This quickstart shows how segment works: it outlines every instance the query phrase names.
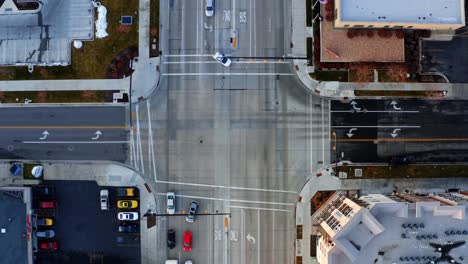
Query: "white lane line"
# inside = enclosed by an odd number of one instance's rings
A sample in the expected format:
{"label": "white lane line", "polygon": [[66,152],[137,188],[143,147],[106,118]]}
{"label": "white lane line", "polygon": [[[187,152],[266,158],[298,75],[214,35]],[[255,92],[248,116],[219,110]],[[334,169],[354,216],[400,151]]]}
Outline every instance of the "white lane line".
{"label": "white lane line", "polygon": [[137,103],[136,108],[137,116],[136,114],[137,130],[137,146],[139,150],[140,160],[141,170],[144,174],[143,154],[141,141],[140,128],[139,116],[138,114],[139,110],[139,106]]}
{"label": "white lane line", "polygon": [[272,220],[272,237],[273,235],[272,240],[272,245],[271,247],[272,251],[271,249],[272,255],[272,260],[276,259],[275,258],[275,242],[276,244],[275,237],[275,213],[273,210],[272,215],[273,213]]}
{"label": "white lane line", "polygon": [[298,194],[298,192],[294,191],[281,190],[273,189],[263,189],[259,188],[241,187],[232,186],[214,185],[205,184],[193,183],[175,182],[167,181],[156,181],[156,183],[161,183],[177,185],[181,185],[196,186],[200,187],[217,188],[223,189],[240,190],[251,191],[272,192],[283,193]]}
{"label": "white lane line", "polygon": [[282,209],[271,208],[257,207],[241,206],[237,206],[231,205],[230,208],[241,209],[254,210],[267,211],[284,212],[292,212],[292,210]]}
{"label": "white lane line", "polygon": [[[232,64],[289,64],[289,62],[283,61],[262,61],[256,60],[254,61],[232,61]],[[209,64],[217,64],[220,62],[214,61],[166,61],[162,63],[165,64],[204,64],[202,63]]]}
{"label": "white lane line", "polygon": [[133,129],[130,129],[130,136],[129,134],[130,140],[130,163],[132,167],[135,167],[135,162],[133,154],[134,151],[133,146],[134,145],[133,142]]}
{"label": "white lane line", "polygon": [[[256,27],[254,26],[254,35],[253,33],[254,39],[254,47],[253,45],[254,53],[254,57],[258,56],[257,55],[257,50],[256,48],[257,40]],[[254,16],[253,14],[253,20],[255,21],[254,24],[255,25],[256,25],[257,17],[256,18],[256,14],[257,13],[253,12]],[[253,5],[254,3],[253,10],[256,10],[256,2],[257,1],[253,0]]]}
{"label": "white lane line", "polygon": [[196,9],[196,15],[197,13],[196,20],[196,49],[198,52],[199,48],[199,27],[200,29],[199,25],[200,21],[199,16],[199,2],[201,1],[197,0],[196,1],[197,6]]}
{"label": "white lane line", "polygon": [[261,242],[260,233],[260,212],[261,211],[257,210],[257,252],[258,264],[261,264],[260,259],[261,261],[260,254],[260,240]]}
{"label": "white lane line", "polygon": [[[182,195],[178,194],[177,197],[188,198],[206,200],[222,201],[229,202],[245,203],[262,204],[275,205],[284,206],[295,206],[295,204],[291,203],[274,202],[262,201],[247,200],[233,199],[216,198],[212,197],[195,196],[191,195]],[[164,196],[168,193],[155,193],[158,195]]]}
{"label": "white lane line", "polygon": [[309,105],[310,115],[309,113],[310,121],[310,160],[311,171],[312,173],[314,169],[313,160],[313,122],[313,98],[311,93],[309,96]]}
{"label": "white lane line", "polygon": [[131,146],[133,150],[133,157],[134,165],[137,170],[139,170],[138,162],[136,153],[135,142],[133,128],[132,126],[130,134],[131,136]]}
{"label": "white lane line", "polygon": [[349,110],[331,110],[332,113],[419,113],[419,111],[417,110],[404,110],[398,111],[392,110],[388,111],[380,110],[370,110],[355,112],[351,109]]}
{"label": "white lane line", "polygon": [[223,73],[217,72],[219,73],[163,73],[162,76],[221,76],[225,75],[240,76],[291,76],[295,74],[290,73],[241,73],[237,73],[227,72]]}
{"label": "white lane line", "polygon": [[163,55],[163,57],[203,57],[207,56],[211,57],[214,55],[212,54],[165,54],[167,55]]}
{"label": "white lane line", "polygon": [[[245,262],[245,213],[244,209],[241,209],[241,264],[244,264]],[[236,207],[230,206],[231,208],[235,208]]]}
{"label": "white lane line", "polygon": [[376,125],[378,126],[331,126],[334,128],[419,128],[422,126],[400,126],[396,125],[386,126],[384,125],[380,126]]}
{"label": "white lane line", "polygon": [[123,141],[24,141],[21,143],[28,144],[128,144],[131,142],[129,141],[121,140]]}
{"label": "white lane line", "polygon": [[254,0],[250,0],[249,5],[250,3],[250,11],[249,9],[250,14],[254,14],[255,15],[251,15],[251,19],[249,19],[249,50],[249,56],[252,57],[252,31],[253,17],[256,15],[253,13],[252,6],[252,1]]}
{"label": "white lane line", "polygon": [[153,170],[154,176],[154,180],[157,181],[157,173],[155,159],[154,148],[153,133],[151,124],[152,120],[151,118],[150,103],[148,99],[147,101],[148,120],[149,137],[150,141],[150,154]]}

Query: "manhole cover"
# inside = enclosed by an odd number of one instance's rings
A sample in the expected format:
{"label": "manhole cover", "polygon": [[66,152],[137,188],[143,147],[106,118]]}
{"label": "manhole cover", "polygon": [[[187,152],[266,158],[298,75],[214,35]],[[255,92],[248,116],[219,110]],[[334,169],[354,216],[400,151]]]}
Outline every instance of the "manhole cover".
{"label": "manhole cover", "polygon": [[73,151],[75,147],[72,145],[70,145],[66,148],[70,151]]}
{"label": "manhole cover", "polygon": [[12,151],[14,150],[14,146],[12,145],[8,145],[7,148],[7,150],[11,152]]}

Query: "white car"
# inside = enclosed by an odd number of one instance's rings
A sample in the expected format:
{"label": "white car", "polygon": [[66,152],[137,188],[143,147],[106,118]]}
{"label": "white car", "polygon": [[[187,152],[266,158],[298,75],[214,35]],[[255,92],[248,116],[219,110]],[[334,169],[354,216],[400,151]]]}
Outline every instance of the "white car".
{"label": "white car", "polygon": [[127,221],[137,221],[139,218],[139,214],[136,212],[119,212],[118,215],[118,220]]}
{"label": "white car", "polygon": [[190,260],[186,260],[185,263],[186,264],[192,264],[194,263]]}
{"label": "white car", "polygon": [[213,57],[214,59],[225,66],[228,67],[231,65],[231,59],[227,57],[222,53],[220,52],[218,52],[213,55]]}
{"label": "white car", "polygon": [[101,210],[109,210],[109,198],[108,200],[109,195],[109,191],[107,189],[104,189],[100,190],[100,202]]}
{"label": "white car", "polygon": [[31,172],[34,177],[36,178],[40,178],[42,176],[43,170],[43,166],[39,165],[33,167]]}
{"label": "white car", "polygon": [[173,192],[169,192],[166,194],[167,208],[166,210],[167,214],[174,214],[175,212],[175,193]]}
{"label": "white car", "polygon": [[205,13],[207,17],[209,17],[213,16],[214,12],[214,0],[206,0],[206,4]]}

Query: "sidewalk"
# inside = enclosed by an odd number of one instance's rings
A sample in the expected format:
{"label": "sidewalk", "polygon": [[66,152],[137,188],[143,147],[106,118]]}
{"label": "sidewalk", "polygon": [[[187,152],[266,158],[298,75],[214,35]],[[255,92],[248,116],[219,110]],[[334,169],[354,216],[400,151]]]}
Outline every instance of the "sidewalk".
{"label": "sidewalk", "polygon": [[[468,98],[468,84],[459,83],[455,84],[447,83],[356,83],[334,82],[322,82],[312,79],[308,74],[313,71],[312,66],[307,66],[307,60],[293,60],[297,76],[304,86],[309,90],[317,95],[330,98],[355,97],[354,90],[376,90],[421,91],[447,91],[445,98],[451,98],[455,99]],[[296,57],[306,57],[306,37],[313,37],[312,32],[312,27],[306,27],[306,4],[305,0],[292,0],[291,9],[292,13],[291,34],[292,53],[291,56]]]}
{"label": "sidewalk", "polygon": [[318,191],[325,190],[336,190],[341,189],[342,181],[336,177],[330,175],[331,169],[328,171],[325,169],[317,172],[312,175],[305,184],[300,192],[299,201],[296,205],[296,226],[302,225],[302,239],[296,239],[296,250],[295,257],[302,257],[302,264],[316,264],[317,262],[315,258],[310,256],[311,234],[312,225],[311,212],[311,207],[310,203],[311,199]]}
{"label": "sidewalk", "polygon": [[[98,185],[109,186],[134,186],[140,189],[140,214],[143,215],[149,210],[156,213],[156,198],[154,194],[156,190],[154,182],[150,182],[146,183],[142,175],[139,174],[125,165],[112,162],[80,161],[41,161],[44,168],[44,180],[69,180],[96,181]],[[158,262],[157,255],[157,247],[153,244],[157,239],[157,226],[153,226],[151,229],[147,229],[146,224],[147,218],[143,218],[140,226],[141,230],[141,264],[152,264]],[[26,182],[22,180],[13,181],[19,177],[10,176],[9,173],[0,173],[0,186],[13,186],[38,183],[40,181]],[[10,166],[9,161],[0,160],[0,169],[7,172]],[[25,164],[29,161],[21,161]],[[148,185],[149,191],[145,185]]]}

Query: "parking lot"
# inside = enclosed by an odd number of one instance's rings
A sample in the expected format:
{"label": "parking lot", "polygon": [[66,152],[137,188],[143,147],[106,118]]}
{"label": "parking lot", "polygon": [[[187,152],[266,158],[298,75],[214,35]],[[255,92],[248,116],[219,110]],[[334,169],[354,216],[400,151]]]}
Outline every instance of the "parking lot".
{"label": "parking lot", "polygon": [[[54,216],[54,224],[52,228],[55,232],[55,239],[58,244],[58,251],[38,251],[37,256],[38,263],[135,263],[140,263],[140,233],[118,233],[118,226],[123,223],[117,219],[118,212],[124,209],[117,209],[117,188],[99,186],[93,181],[47,181],[43,184],[55,187],[55,195],[53,199],[57,201],[57,206]],[[99,194],[101,189],[109,189],[109,211],[101,210],[100,205]],[[139,193],[135,187],[135,196],[130,199],[138,201]],[[41,200],[41,197],[33,197],[33,200]],[[138,212],[139,207],[130,210]],[[139,221],[132,221],[132,223],[139,223]]]}
{"label": "parking lot", "polygon": [[468,40],[467,35],[462,35],[458,37],[454,37],[452,41],[422,41],[421,48],[422,57],[421,62],[423,72],[439,72],[444,74],[448,78],[451,83],[468,83],[468,75],[466,74],[468,71],[468,54],[465,52],[468,47]]}

